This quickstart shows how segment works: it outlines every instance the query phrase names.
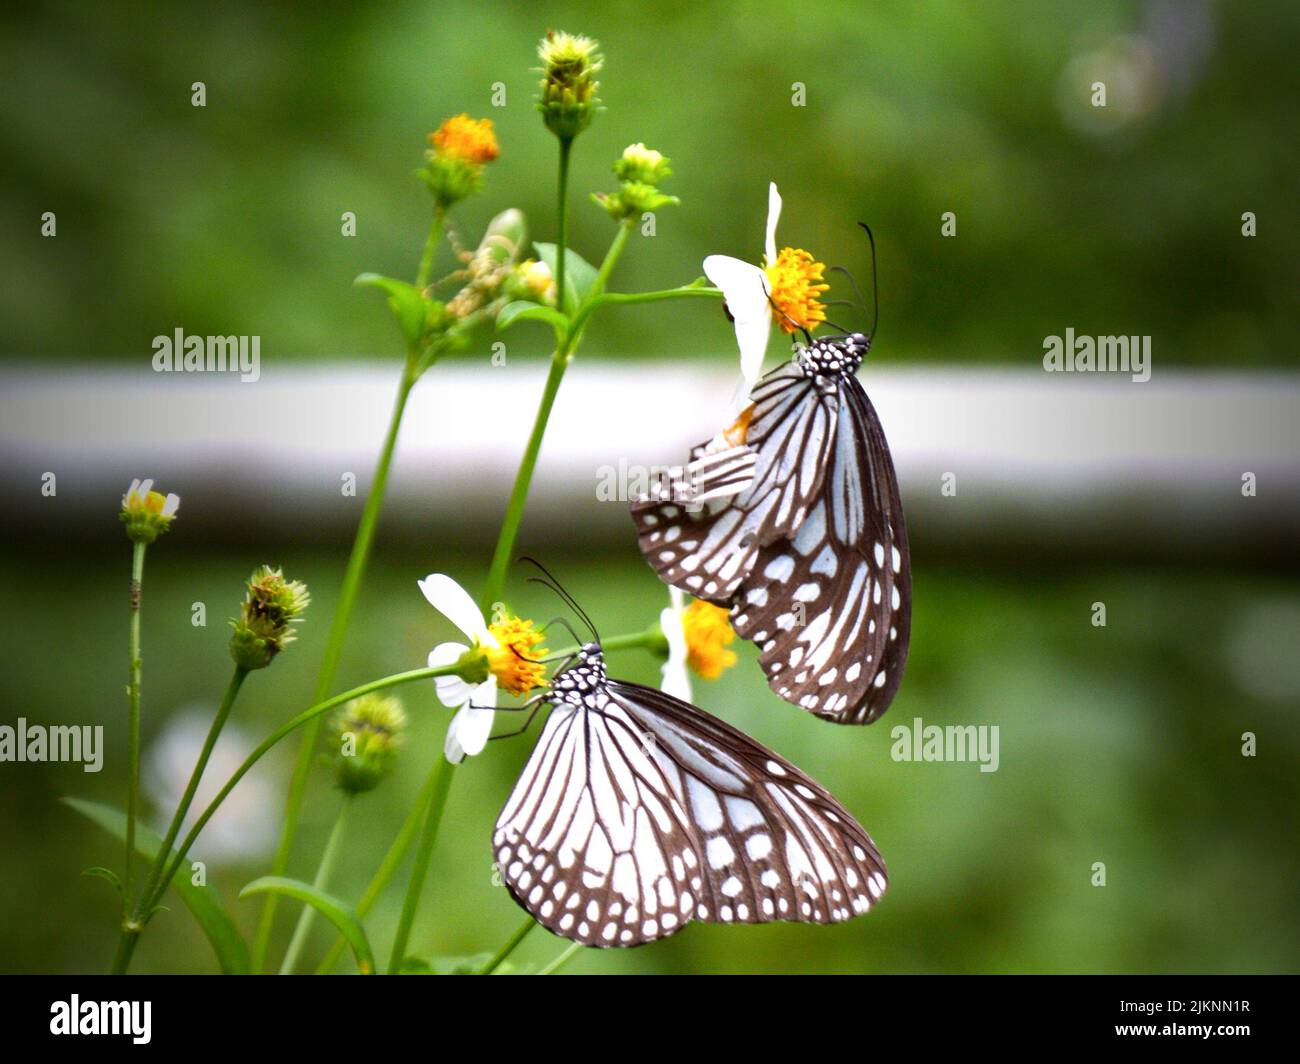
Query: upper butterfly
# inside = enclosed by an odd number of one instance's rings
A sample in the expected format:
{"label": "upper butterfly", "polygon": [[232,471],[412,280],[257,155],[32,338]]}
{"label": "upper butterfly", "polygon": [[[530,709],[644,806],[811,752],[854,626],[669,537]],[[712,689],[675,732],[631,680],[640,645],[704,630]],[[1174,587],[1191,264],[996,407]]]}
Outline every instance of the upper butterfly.
{"label": "upper butterfly", "polygon": [[[788,701],[836,723],[866,724],[882,715],[898,690],[907,654],[911,611],[911,580],[907,536],[895,470],[879,418],[855,374],[872,343],[866,334],[854,333],[796,343],[794,359],[758,380],[748,405],[730,427],[692,451],[690,463],[631,503],[641,552],[664,581],[695,596],[728,608],[735,631],[761,648],[761,663],[773,690]],[[733,489],[739,457],[753,454],[752,476],[738,492]],[[730,478],[730,488],[715,482],[719,474]]]}

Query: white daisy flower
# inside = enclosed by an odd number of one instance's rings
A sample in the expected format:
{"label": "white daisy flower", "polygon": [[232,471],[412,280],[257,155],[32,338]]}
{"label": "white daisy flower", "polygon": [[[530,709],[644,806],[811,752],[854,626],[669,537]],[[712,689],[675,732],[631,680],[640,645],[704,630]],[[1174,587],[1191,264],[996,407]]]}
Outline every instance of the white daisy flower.
{"label": "white daisy flower", "polygon": [[[447,732],[444,749],[447,759],[455,764],[482,751],[491,733],[497,697],[497,678],[489,672],[484,682],[473,684],[456,675],[435,677],[438,698],[448,707],[458,710]],[[428,656],[428,666],[432,668],[453,664],[473,648],[495,648],[500,646],[473,599],[455,580],[444,574],[434,573],[417,583],[426,599],[467,637],[471,643],[445,642],[435,646]]]}
{"label": "white daisy flower", "polygon": [[810,331],[826,319],[820,296],[829,287],[821,282],[825,267],[804,250],[790,247],[777,250],[776,229],[783,203],[774,182],[769,184],[769,205],[762,267],[729,256],[713,255],[704,258],[703,269],[710,281],[723,292],[727,309],[733,320],[740,353],[742,380],[739,390],[740,405],[747,401],[748,393],[760,375],[772,324],[791,334],[803,327]]}

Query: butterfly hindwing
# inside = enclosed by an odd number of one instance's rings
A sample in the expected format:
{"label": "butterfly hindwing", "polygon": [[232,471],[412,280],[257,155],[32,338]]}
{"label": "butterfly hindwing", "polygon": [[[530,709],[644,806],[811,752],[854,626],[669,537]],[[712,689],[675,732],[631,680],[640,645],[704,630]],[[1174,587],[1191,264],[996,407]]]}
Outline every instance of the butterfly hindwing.
{"label": "butterfly hindwing", "polygon": [[849,377],[840,389],[841,409],[831,468],[820,499],[795,537],[774,542],[759,554],[753,578],[736,598],[731,611],[736,632],[760,646],[760,662],[773,689],[785,699],[827,719],[842,723],[870,723],[888,708],[901,680],[910,631],[910,566],[896,477],[877,415],[855,378]]}

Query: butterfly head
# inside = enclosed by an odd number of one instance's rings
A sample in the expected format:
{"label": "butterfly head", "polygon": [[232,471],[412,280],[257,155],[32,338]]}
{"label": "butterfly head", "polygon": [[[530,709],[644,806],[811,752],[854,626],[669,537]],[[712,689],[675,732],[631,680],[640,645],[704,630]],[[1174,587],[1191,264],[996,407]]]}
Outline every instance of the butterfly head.
{"label": "butterfly head", "polygon": [[576,705],[591,705],[591,698],[602,688],[607,680],[602,648],[598,642],[590,642],[583,645],[577,653],[575,662],[556,675],[550,683],[550,692],[553,700]]}
{"label": "butterfly head", "polygon": [[870,338],[863,333],[854,333],[832,338],[818,338],[802,351],[801,356],[807,366],[816,374],[827,377],[848,376],[856,372],[870,347]]}

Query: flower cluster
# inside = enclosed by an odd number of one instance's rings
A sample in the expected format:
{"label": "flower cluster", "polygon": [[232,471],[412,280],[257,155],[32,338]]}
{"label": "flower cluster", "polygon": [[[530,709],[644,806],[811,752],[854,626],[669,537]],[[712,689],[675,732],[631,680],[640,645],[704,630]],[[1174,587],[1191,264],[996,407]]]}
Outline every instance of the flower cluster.
{"label": "flower cluster", "polygon": [[670,159],[638,142],[627,147],[612,169],[621,182],[619,190],[612,194],[596,193],[592,198],[616,220],[639,216],[667,205],[677,205],[680,201],[677,197],[664,194],[658,190],[659,183],[671,175]]}
{"label": "flower cluster", "polygon": [[374,789],[391,770],[396,752],[402,743],[407,717],[398,698],[372,693],[352,701],[330,721],[335,752],[334,765],[338,786],[348,794],[358,794]]}
{"label": "flower cluster", "polygon": [[301,581],[287,581],[279,568],[263,565],[254,571],[248,581],[239,617],[230,621],[233,632],[230,642],[230,653],[236,664],[245,669],[253,670],[267,667],[278,653],[296,638],[296,630],[291,626],[302,617],[310,602],[308,590]]}
{"label": "flower cluster", "polygon": [[128,537],[135,543],[151,543],[160,535],[168,531],[179,507],[180,499],[176,494],[163,495],[153,490],[153,479],[134,479],[124,497],[119,515],[121,521],[125,524]]}
{"label": "flower cluster", "polygon": [[594,78],[603,65],[595,39],[551,30],[539,46],[538,54],[542,64],[541,92],[537,105],[547,128],[562,140],[572,140],[588,126],[599,104],[596,94],[600,85]]}
{"label": "flower cluster", "polygon": [[426,161],[419,173],[441,207],[446,208],[478,191],[482,186],[485,165],[498,157],[499,151],[491,119],[471,119],[466,113],[445,120],[439,129],[429,135],[431,147],[426,153]]}

